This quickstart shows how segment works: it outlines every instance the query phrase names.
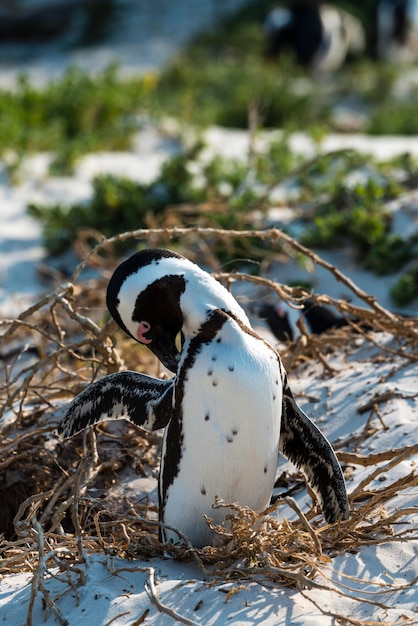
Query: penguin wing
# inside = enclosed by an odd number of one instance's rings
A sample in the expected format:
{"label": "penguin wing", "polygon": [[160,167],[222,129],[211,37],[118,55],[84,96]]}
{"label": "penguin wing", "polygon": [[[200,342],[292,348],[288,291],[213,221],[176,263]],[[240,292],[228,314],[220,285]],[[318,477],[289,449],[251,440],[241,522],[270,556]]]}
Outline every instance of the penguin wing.
{"label": "penguin wing", "polygon": [[91,425],[108,420],[125,419],[148,430],[154,430],[167,426],[172,413],[174,378],[167,380],[162,380],[131,371],[125,371],[109,375],[91,384],[71,401],[58,428],[60,436],[67,438]]}
{"label": "penguin wing", "polygon": [[283,405],[280,444],[280,452],[304,474],[308,484],[317,496],[327,522],[332,523],[349,517],[349,506],[345,483],[341,467],[329,442],[317,427],[302,410],[297,404],[285,378],[283,394]]}

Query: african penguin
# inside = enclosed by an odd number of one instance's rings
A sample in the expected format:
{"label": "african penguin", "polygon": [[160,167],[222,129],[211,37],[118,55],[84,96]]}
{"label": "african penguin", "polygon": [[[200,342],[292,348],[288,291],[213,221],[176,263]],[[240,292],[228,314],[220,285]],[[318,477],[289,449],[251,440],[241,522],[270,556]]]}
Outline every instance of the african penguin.
{"label": "african penguin", "polygon": [[[71,402],[60,425],[60,432],[65,438],[99,421],[123,418],[149,430],[165,427],[159,481],[159,502],[162,540],[176,542],[180,539],[173,529],[177,529],[197,547],[212,544],[213,535],[204,518],[206,514],[216,523],[223,523],[229,509],[212,507],[217,496],[230,503],[235,502],[260,511],[269,505],[275,480],[279,451],[303,471],[309,484],[317,496],[327,521],[331,523],[349,516],[349,508],[343,474],[330,444],[294,401],[279,354],[253,331],[245,313],[228,290],[206,272],[187,259],[170,250],[148,249],[136,253],[117,268],[108,284],[107,305],[118,325],[134,339],[147,346],[175,376],[167,381],[130,371],[111,374],[90,385]],[[182,350],[176,348],[176,338],[181,333]]]}
{"label": "african penguin", "polygon": [[[346,327],[355,324],[364,330],[373,330],[369,324],[360,321],[358,317],[353,316],[343,317],[334,312],[332,308],[319,304],[315,304],[313,300],[309,298],[304,301],[301,309],[303,318],[306,320],[310,333],[317,335],[324,333],[331,329]],[[277,339],[282,342],[293,340],[294,334],[288,312],[281,304],[263,304],[258,311],[258,316],[266,321],[269,328]]]}
{"label": "african penguin", "polygon": [[[349,325],[348,319],[338,315],[330,308],[320,304],[316,304],[310,299],[306,299],[303,305],[303,313],[307,321],[311,333],[319,335],[333,328],[341,328]],[[352,322],[357,322],[359,318],[353,318]]]}
{"label": "african penguin", "polygon": [[348,12],[318,0],[299,0],[284,6],[272,8],[267,15],[263,25],[268,49],[267,53],[270,58],[276,58],[286,49],[290,49],[299,65],[324,72],[330,72],[338,70],[344,63],[349,55],[356,55],[362,53],[365,47],[365,36],[363,27],[360,21]]}
{"label": "african penguin", "polygon": [[379,0],[376,7],[376,53],[378,58],[385,61],[394,62],[410,62],[416,60],[418,56],[418,0]]}
{"label": "african penguin", "polygon": [[281,304],[276,303],[276,304],[265,303],[260,306],[257,313],[259,318],[264,319],[269,328],[279,342],[284,342],[293,341],[294,335],[293,329],[290,322],[288,313]]}

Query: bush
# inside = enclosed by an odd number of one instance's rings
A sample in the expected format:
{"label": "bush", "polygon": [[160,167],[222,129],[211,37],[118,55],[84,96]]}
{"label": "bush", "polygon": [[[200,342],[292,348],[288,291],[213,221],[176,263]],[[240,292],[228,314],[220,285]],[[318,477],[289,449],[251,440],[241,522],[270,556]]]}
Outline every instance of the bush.
{"label": "bush", "polygon": [[56,155],[56,171],[68,170],[80,155],[96,150],[109,149],[124,149],[128,147],[133,132],[138,128],[137,113],[146,105],[147,99],[154,86],[154,81],[147,77],[127,79],[122,80],[118,75],[117,67],[112,65],[100,74],[93,77],[77,69],[69,69],[61,78],[41,90],[34,87],[22,76],[14,93],[0,89],[0,135],[2,139],[0,150],[3,155],[6,150],[11,150],[20,156],[34,151],[54,151]]}
{"label": "bush", "polygon": [[329,117],[329,109],[322,99],[316,97],[316,91],[313,83],[307,93],[298,93],[295,88],[294,77],[302,72],[288,61],[281,64],[280,68],[275,64],[269,64],[260,56],[246,56],[230,54],[209,56],[206,52],[200,56],[186,54],[179,57],[166,69],[162,72],[153,95],[155,99],[155,110],[178,117],[187,123],[202,126],[213,124],[229,127],[248,128],[249,108],[253,106],[257,111],[259,125],[265,127],[295,128],[305,127],[319,119],[326,121]]}
{"label": "bush", "polygon": [[108,237],[125,230],[145,227],[145,215],[150,206],[147,196],[146,188],[127,179],[107,175],[97,177],[94,181],[94,192],[91,200],[86,203],[73,205],[69,207],[61,205],[30,205],[28,209],[29,213],[43,224],[44,242],[47,249],[51,254],[58,254],[67,248],[74,239],[79,229],[88,228],[97,229]]}
{"label": "bush", "polygon": [[43,224],[45,245],[50,254],[58,254],[70,245],[79,230],[85,228],[97,229],[106,236],[110,237],[118,233],[147,227],[147,216],[154,216],[161,212],[168,204],[176,204],[188,197],[192,178],[186,167],[188,160],[187,155],[174,156],[162,169],[160,177],[152,184],[142,185],[126,178],[110,175],[101,175],[96,177],[93,184],[93,193],[91,201],[70,206],[56,205],[37,205],[33,204],[28,207],[29,213]]}
{"label": "bush", "polygon": [[371,118],[367,126],[367,130],[370,134],[381,135],[395,134],[396,135],[414,135],[418,134],[418,118],[416,114],[416,97],[418,93],[411,100],[401,101],[391,98],[376,108],[371,114]]}
{"label": "bush", "polygon": [[388,231],[390,219],[388,214],[381,208],[381,203],[386,194],[385,186],[378,184],[371,178],[364,184],[357,184],[352,188],[342,184],[337,185],[331,199],[319,208],[311,226],[304,233],[302,239],[306,245],[327,246],[336,246],[340,244],[342,239],[348,239],[355,243],[362,255],[369,247],[382,239]]}
{"label": "bush", "polygon": [[414,299],[418,297],[418,265],[402,276],[392,287],[390,291],[390,294],[394,302],[397,306],[402,307],[409,305]]}
{"label": "bush", "polygon": [[405,241],[400,235],[392,234],[387,234],[376,240],[371,248],[366,254],[363,260],[363,264],[366,268],[370,269],[379,275],[384,275],[396,272],[402,268],[407,263],[416,256],[415,245],[413,238]]}

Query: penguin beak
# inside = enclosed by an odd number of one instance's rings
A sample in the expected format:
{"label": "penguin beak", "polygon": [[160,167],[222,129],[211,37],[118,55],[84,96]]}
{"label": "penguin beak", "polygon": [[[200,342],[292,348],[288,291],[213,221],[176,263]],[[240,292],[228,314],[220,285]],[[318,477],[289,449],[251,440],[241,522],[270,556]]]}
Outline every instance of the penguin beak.
{"label": "penguin beak", "polygon": [[[162,330],[154,333],[153,340],[147,347],[154,353],[167,369],[176,374],[178,368],[178,364],[180,359],[180,351],[177,347],[176,343],[176,338],[173,338]],[[185,338],[181,332],[182,337],[181,340],[181,348]]]}

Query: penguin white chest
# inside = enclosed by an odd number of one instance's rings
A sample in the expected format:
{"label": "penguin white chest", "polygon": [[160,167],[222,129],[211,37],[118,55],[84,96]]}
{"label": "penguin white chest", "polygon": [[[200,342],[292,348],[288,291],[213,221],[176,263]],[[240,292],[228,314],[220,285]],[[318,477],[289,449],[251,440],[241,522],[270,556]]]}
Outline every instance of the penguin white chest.
{"label": "penguin white chest", "polygon": [[[175,252],[163,249],[146,249],[136,253],[119,265],[109,283],[105,298],[111,315],[126,333],[148,347],[176,377],[167,381],[134,372],[116,372],[94,382],[72,401],[60,425],[61,435],[70,436],[93,424],[110,419],[127,419],[138,426],[153,430],[165,427],[159,484],[161,532],[162,539],[178,541],[177,533],[164,528],[164,524],[177,529],[197,546],[212,543],[212,533],[204,518],[205,514],[217,523],[223,522],[228,509],[212,509],[216,497],[258,510],[265,508],[269,503],[275,479],[279,446],[284,455],[303,471],[321,504],[328,524],[349,517],[349,504],[342,470],[329,442],[297,405],[277,353],[250,329],[247,316],[230,293],[203,270]],[[180,355],[174,340],[180,331],[185,339]]]}
{"label": "penguin white chest", "polygon": [[227,513],[227,509],[212,509],[216,496],[227,502],[236,502],[260,511],[269,504],[277,468],[282,400],[282,386],[281,371],[277,354],[258,337],[244,332],[232,321],[224,325],[211,342],[202,345],[185,377],[181,416],[182,437],[178,472],[164,497],[164,522],[182,531],[197,546],[211,543],[211,533],[204,519],[204,513],[218,523],[222,521]]}

